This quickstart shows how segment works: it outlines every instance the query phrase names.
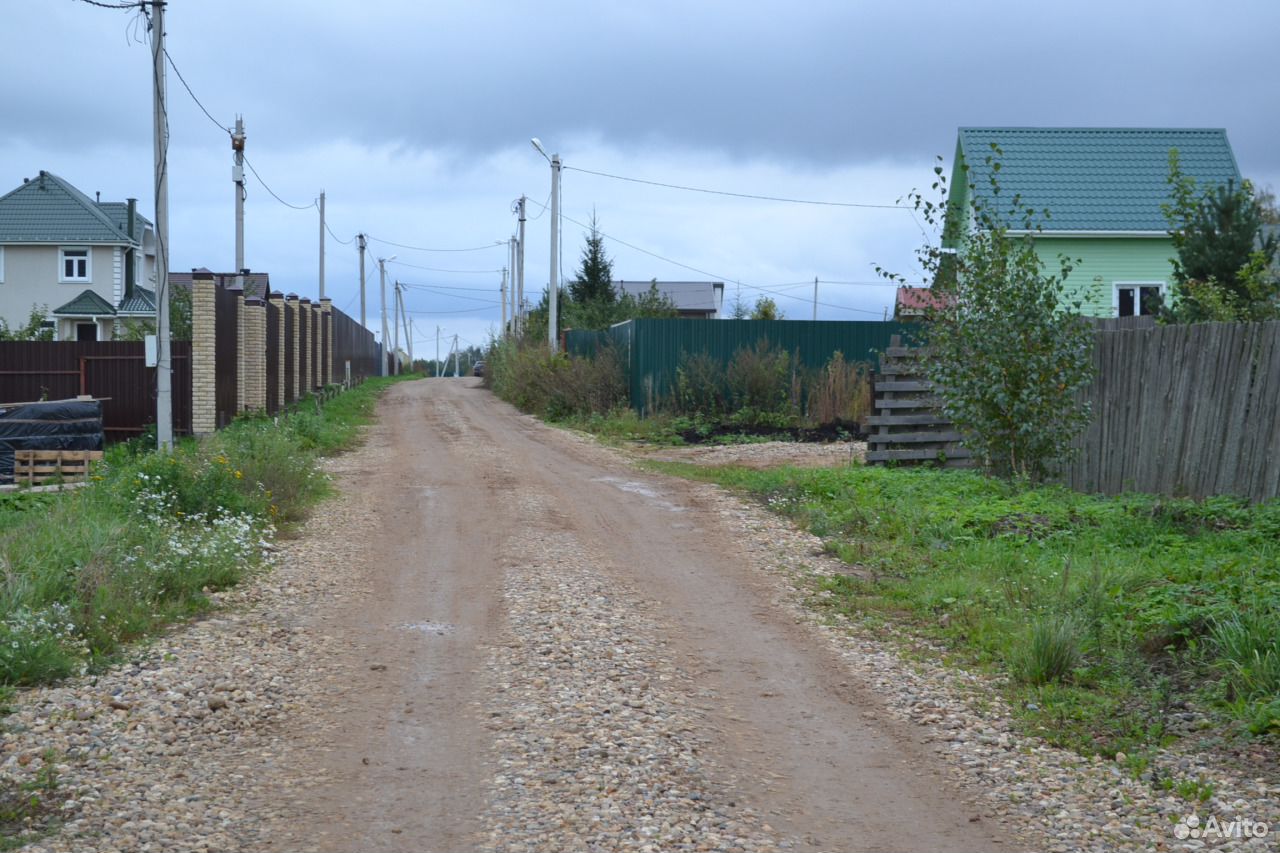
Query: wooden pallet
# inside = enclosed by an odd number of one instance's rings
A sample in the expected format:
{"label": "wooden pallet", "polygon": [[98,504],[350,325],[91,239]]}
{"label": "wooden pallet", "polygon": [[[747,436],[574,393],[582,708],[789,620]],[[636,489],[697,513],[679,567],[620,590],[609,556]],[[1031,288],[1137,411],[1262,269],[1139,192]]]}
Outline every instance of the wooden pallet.
{"label": "wooden pallet", "polygon": [[929,355],[928,349],[903,347],[900,336],[893,336],[874,379],[874,406],[876,414],[865,419],[865,426],[876,429],[868,438],[866,461],[870,464],[900,463],[915,464],[933,463],[947,467],[973,467],[971,453],[961,442],[962,437],[943,413],[932,382],[925,376],[924,361]]}
{"label": "wooden pallet", "polygon": [[90,474],[92,463],[103,458],[103,452],[94,450],[14,450],[14,483],[32,486],[48,485],[52,482],[70,483],[86,481]]}

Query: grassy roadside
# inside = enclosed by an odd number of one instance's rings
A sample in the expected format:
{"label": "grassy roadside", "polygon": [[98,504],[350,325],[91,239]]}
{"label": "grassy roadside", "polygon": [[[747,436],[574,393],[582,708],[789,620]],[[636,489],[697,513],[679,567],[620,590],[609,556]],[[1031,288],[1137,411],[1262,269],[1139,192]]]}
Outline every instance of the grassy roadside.
{"label": "grassy roadside", "polygon": [[327,482],[317,469],[318,457],[353,447],[380,394],[392,380],[377,379],[335,397],[321,407],[309,399],[278,419],[244,418],[207,440],[182,440],[171,454],[160,454],[133,444],[111,447],[89,486],[62,494],[0,493],[0,690],[53,681],[111,661],[122,645],[210,607],[208,593],[234,584],[265,562],[270,540],[281,527],[296,523],[326,492]]}
{"label": "grassy roadside", "polygon": [[[874,624],[940,640],[966,663],[1006,676],[1008,696],[1026,730],[1087,755],[1124,753],[1134,774],[1146,775],[1149,749],[1186,737],[1197,743],[1280,736],[1280,502],[1254,507],[1222,497],[1200,503],[1137,495],[1109,498],[1082,495],[1057,487],[1024,488],[969,472],[874,468],[748,470],[661,463],[662,470],[747,491],[823,538],[829,551],[855,567],[849,575],[821,580],[813,590],[814,606]],[[1186,780],[1152,779],[1165,787],[1193,785]]]}

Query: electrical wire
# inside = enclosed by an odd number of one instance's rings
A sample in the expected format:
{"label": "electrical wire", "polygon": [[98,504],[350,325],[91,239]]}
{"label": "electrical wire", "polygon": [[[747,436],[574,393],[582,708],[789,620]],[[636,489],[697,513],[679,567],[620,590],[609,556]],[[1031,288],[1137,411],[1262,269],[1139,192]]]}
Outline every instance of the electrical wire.
{"label": "electrical wire", "polygon": [[821,201],[725,191],[672,184],[612,174],[570,166],[561,166],[562,170],[569,170],[617,180],[691,192],[756,200],[835,207],[877,209],[909,209],[896,204],[880,204]]}
{"label": "electrical wire", "polygon": [[114,3],[100,2],[100,0],[79,0],[79,1],[95,7],[113,10],[125,10],[144,7],[146,3],[139,0],[135,2],[126,2]]}
{"label": "electrical wire", "polygon": [[[802,301],[810,305],[816,304],[814,300],[796,296],[767,288],[728,278],[663,256],[617,238],[596,229],[596,233],[605,238],[654,258],[720,281],[732,282],[742,287],[786,298]],[[817,305],[841,310],[880,316],[882,312],[825,302],[817,301]],[[567,221],[584,228],[591,227],[566,216],[561,211],[561,217]]]}
{"label": "electrical wire", "polygon": [[217,127],[230,135],[232,133],[232,129],[221,124],[209,111],[195,94],[191,87],[187,82],[166,48],[164,52],[169,65],[173,70],[191,98],[209,120]]}
{"label": "electrical wire", "polygon": [[254,176],[267,192],[279,202],[285,206],[299,211],[309,210],[317,207],[317,201],[314,199],[310,205],[301,206],[292,204],[286,201],[273,191],[269,185],[263,180],[246,155],[244,158],[244,162]]}
{"label": "electrical wire", "polygon": [[[493,310],[492,307],[476,307],[478,308],[438,311],[415,311],[407,310],[404,312],[410,315],[429,316],[451,314],[455,314],[470,313]],[[501,304],[496,301],[490,304],[494,306]]]}
{"label": "electrical wire", "polygon": [[397,260],[390,260],[386,262],[398,266],[402,266],[414,269],[436,272],[462,274],[490,274],[501,273],[503,269],[467,270],[445,269],[411,264]]}
{"label": "electrical wire", "polygon": [[356,238],[354,237],[347,240],[343,240],[336,235],[330,227],[327,221],[325,223],[325,228],[329,235],[331,237],[337,242],[344,245],[349,245],[353,244]]}
{"label": "electrical wire", "polygon": [[366,239],[402,249],[427,252],[462,252],[481,251],[507,245],[505,240],[485,245],[466,248],[430,248],[410,245],[379,238],[366,233]]}
{"label": "electrical wire", "polygon": [[401,286],[413,288],[432,288],[444,290],[454,290],[472,292],[484,292],[488,293],[492,292],[493,288],[472,287],[441,285],[430,285],[401,282]]}
{"label": "electrical wire", "polygon": [[[449,298],[480,302],[496,305],[502,304],[497,300],[466,296],[450,293],[443,293],[438,294]],[[429,292],[435,292],[435,289],[428,285],[410,284],[404,282],[400,282],[400,286]]]}

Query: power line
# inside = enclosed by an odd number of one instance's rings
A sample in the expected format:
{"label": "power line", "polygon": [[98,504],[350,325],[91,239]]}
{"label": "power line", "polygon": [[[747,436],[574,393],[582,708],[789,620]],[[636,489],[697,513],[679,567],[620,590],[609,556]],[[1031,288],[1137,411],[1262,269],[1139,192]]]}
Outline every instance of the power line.
{"label": "power line", "polygon": [[455,290],[473,292],[480,292],[491,293],[494,288],[490,288],[463,286],[435,285],[412,284],[401,281],[400,284],[405,287],[411,287],[416,288],[420,287],[447,290]]}
{"label": "power line", "polygon": [[466,270],[448,269],[438,268],[416,265],[395,260],[387,262],[392,264],[420,270],[445,273],[468,274],[492,274],[501,273],[502,269],[492,269],[478,270],[474,269]]}
{"label": "power line", "polygon": [[466,248],[431,248],[409,245],[379,238],[366,233],[366,239],[403,249],[427,252],[464,252],[479,251],[496,248],[507,245],[505,240],[485,245]]}
{"label": "power line", "polygon": [[[439,311],[415,311],[407,310],[404,312],[411,315],[430,316],[448,314],[452,314],[471,313],[485,311],[491,311],[493,307],[478,307],[467,309]],[[499,305],[499,301],[495,301],[490,305]]]}
{"label": "power line", "polygon": [[[483,302],[487,304],[497,305],[501,304],[499,300],[489,299],[484,299],[477,297],[464,296],[452,293],[441,293],[440,295],[450,298],[470,301]],[[401,286],[423,291],[434,292],[435,288],[427,285],[411,284],[400,282]]]}
{"label": "power line", "polygon": [[114,3],[100,2],[100,0],[79,0],[89,5],[101,8],[115,10],[125,10],[137,8],[141,8],[146,4],[143,2],[126,2]]}
{"label": "power line", "polygon": [[629,182],[685,191],[747,199],[822,206],[877,209],[907,209],[900,205],[821,201],[725,191],[672,184],[623,176],[569,166],[562,166],[562,170],[570,170],[607,178]]}
{"label": "power line", "polygon": [[340,244],[349,245],[353,243],[355,239],[355,237],[345,240],[342,239],[337,236],[330,227],[327,221],[325,223],[325,228],[329,235],[331,237]]}
{"label": "power line", "polygon": [[190,86],[187,82],[166,48],[165,51],[165,57],[190,97],[210,121],[220,129],[229,134],[233,133],[230,128],[221,124],[209,111],[198,98]]}
{"label": "power line", "polygon": [[248,166],[251,172],[266,191],[279,202],[287,207],[297,210],[308,210],[316,207],[318,203],[314,200],[310,205],[301,206],[292,204],[286,201],[273,191],[260,176],[246,155],[244,158],[245,165]]}
{"label": "power line", "polygon": [[[771,295],[804,302],[812,306],[815,301],[799,296],[795,296],[779,291],[773,291],[766,287],[761,287],[738,280],[707,272],[707,270],[697,268],[688,264],[683,264],[676,260],[660,255],[645,248],[641,248],[624,240],[621,240],[595,228],[598,235],[628,248],[657,259],[701,275],[707,275],[722,282],[731,282],[739,286]],[[881,311],[871,311],[845,305],[837,305],[833,302],[818,302],[818,305],[844,311],[855,311],[860,314],[869,314],[875,316],[882,315]],[[561,210],[561,218],[576,225],[580,228],[590,228],[590,225],[583,224],[567,216]]]}

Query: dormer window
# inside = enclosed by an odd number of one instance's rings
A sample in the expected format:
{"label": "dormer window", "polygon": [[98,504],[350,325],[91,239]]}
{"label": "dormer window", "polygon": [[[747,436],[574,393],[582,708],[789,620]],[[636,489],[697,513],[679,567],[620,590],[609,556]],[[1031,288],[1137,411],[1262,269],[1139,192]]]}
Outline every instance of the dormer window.
{"label": "dormer window", "polygon": [[60,253],[60,282],[67,283],[88,282],[91,278],[90,250],[86,248],[61,248]]}

